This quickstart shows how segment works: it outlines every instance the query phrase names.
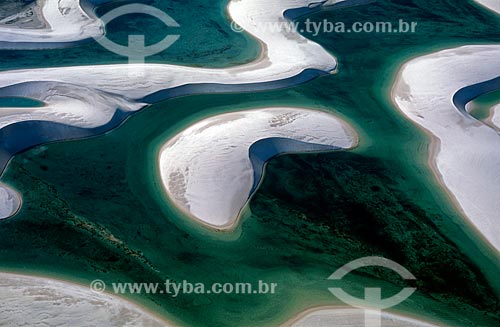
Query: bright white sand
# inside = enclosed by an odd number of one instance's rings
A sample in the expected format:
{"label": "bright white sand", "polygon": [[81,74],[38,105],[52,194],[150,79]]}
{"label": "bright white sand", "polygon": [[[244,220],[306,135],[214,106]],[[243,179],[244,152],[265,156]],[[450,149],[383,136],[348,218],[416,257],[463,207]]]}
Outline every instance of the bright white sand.
{"label": "bright white sand", "polygon": [[[283,326],[298,327],[359,327],[365,325],[365,321],[364,310],[352,308],[319,308],[317,309],[309,310],[304,313]],[[382,312],[382,326],[387,327],[437,327],[437,326],[429,323],[385,312]],[[374,316],[375,312],[373,311],[369,311],[369,315]]]}
{"label": "bright white sand", "polygon": [[[156,92],[182,86],[190,86],[185,93],[242,90],[236,86],[243,84],[252,84],[287,80],[281,84],[266,84],[268,89],[300,83],[300,79],[288,80],[299,75],[307,69],[329,72],[336,68],[336,59],[319,45],[306,39],[298,34],[288,31],[285,27],[281,29],[261,30],[261,24],[284,21],[283,13],[286,9],[307,6],[312,2],[308,0],[286,0],[269,3],[265,0],[234,0],[229,3],[228,10],[234,21],[258,38],[264,46],[262,56],[254,62],[240,66],[222,69],[206,69],[182,66],[154,64],[84,66],[7,71],[0,73],[0,96],[23,96],[43,101],[47,106],[39,108],[2,108],[0,112],[0,129],[19,122],[34,121],[54,122],[73,127],[90,128],[97,133],[102,133],[118,109],[125,113],[137,110],[145,106],[143,98]],[[48,140],[63,139],[82,136],[68,129],[47,127],[42,122],[43,138],[27,140],[23,138],[23,143],[5,150],[0,159],[0,165],[4,165],[9,160],[7,156]],[[16,132],[9,132],[15,144],[24,131],[20,129]],[[222,84],[216,87],[202,88],[193,84]],[[75,15],[76,6],[68,10],[68,15]],[[163,95],[150,101],[157,101],[169,96]],[[250,85],[244,89],[253,89]]]}
{"label": "bright white sand", "polygon": [[[0,23],[0,42],[6,42],[0,44],[0,48],[17,49],[22,42],[23,44],[22,49],[31,48],[44,48],[51,47],[51,44],[77,42],[87,39],[101,37],[104,33],[103,23],[94,16],[90,16],[81,8],[79,0],[38,0],[36,4],[28,8],[23,12],[3,19]],[[38,28],[30,28],[33,24],[33,20],[37,20],[44,25]],[[26,13],[32,12],[33,16]],[[20,16],[24,18],[19,20]]]}
{"label": "bright white sand", "polygon": [[333,115],[318,111],[294,108],[269,108],[223,114],[208,118],[194,124],[167,141],[160,151],[159,162],[161,176],[165,190],[175,205],[209,226],[220,228],[232,227],[237,219],[239,213],[248,200],[254,183],[254,168],[249,157],[249,147],[259,140],[270,138],[286,138],[306,143],[286,144],[281,139],[264,145],[256,158],[259,165],[270,157],[280,153],[326,150],[325,145],[331,146],[327,149],[351,148],[357,144],[357,136],[345,123]]}
{"label": "bright white sand", "polygon": [[495,106],[491,109],[491,115],[489,119],[489,122],[495,126],[500,129],[500,104]]}
{"label": "bright white sand", "polygon": [[500,250],[500,137],[496,130],[473,118],[468,113],[459,111],[452,102],[453,95],[464,87],[493,79],[500,75],[500,46],[492,45],[490,46],[466,46],[442,51],[414,59],[403,66],[393,88],[393,98],[398,107],[407,117],[430,133],[436,141],[435,154],[431,159],[443,184],[447,188],[467,217],[496,249]]}
{"label": "bright white sand", "polygon": [[478,3],[491,10],[500,14],[500,0],[474,0]]}
{"label": "bright white sand", "polygon": [[21,204],[21,200],[19,195],[16,191],[9,187],[5,185],[0,183],[0,220],[3,219],[9,218],[19,210]]}
{"label": "bright white sand", "polygon": [[124,111],[134,111],[142,108],[145,104],[129,100],[124,97],[116,96],[95,89],[72,84],[68,84],[53,82],[33,82],[23,85],[16,85],[0,90],[1,96],[13,96],[31,98],[39,100],[47,104],[46,106],[38,108],[2,108],[0,111],[0,128],[22,121],[31,121],[35,120],[55,122],[72,126],[86,128],[92,128],[104,125],[110,121],[118,108]]}
{"label": "bright white sand", "polygon": [[103,293],[95,293],[87,287],[52,279],[6,273],[0,273],[0,325],[5,326],[68,326],[77,327],[98,326],[121,327],[125,326],[164,327],[168,326],[166,322],[154,316],[138,306],[121,298]]}

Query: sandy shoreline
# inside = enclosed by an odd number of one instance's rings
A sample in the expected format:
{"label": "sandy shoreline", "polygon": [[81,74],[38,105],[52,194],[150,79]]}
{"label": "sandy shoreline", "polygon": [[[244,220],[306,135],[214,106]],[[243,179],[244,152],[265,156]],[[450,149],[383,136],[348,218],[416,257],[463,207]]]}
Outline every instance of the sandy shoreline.
{"label": "sandy shoreline", "polygon": [[[90,325],[116,327],[126,326],[177,327],[178,325],[140,305],[122,297],[108,292],[99,293],[91,290],[88,285],[83,285],[51,277],[39,276],[7,272],[0,272],[0,304],[3,308],[7,305],[12,309],[6,312],[0,312],[0,320],[5,323],[17,324],[22,323],[30,325],[41,322],[52,325],[61,325],[77,327],[84,327]],[[285,327],[310,327],[314,321],[314,326],[321,327],[329,327],[334,320],[335,326],[350,327],[358,327],[364,320],[364,310],[343,306],[319,306],[304,310],[280,326]],[[392,327],[436,327],[438,326],[428,321],[398,313],[383,311],[382,316],[383,326]],[[31,310],[24,310],[28,305]],[[90,317],[87,312],[93,312]],[[63,305],[65,310],[60,310]]]}
{"label": "sandy shoreline", "polygon": [[190,217],[207,226],[221,230],[231,230],[235,228],[244,207],[260,183],[265,164],[272,157],[288,153],[322,152],[343,149],[351,149],[357,145],[358,137],[351,126],[334,115],[320,111],[300,108],[282,108],[277,107],[256,109],[217,115],[199,121],[186,128],[165,142],[158,155],[158,165],[162,184],[168,196],[175,206]]}
{"label": "sandy shoreline", "polygon": [[486,121],[489,124],[495,128],[500,132],[500,104],[493,106],[490,110],[490,115]]}
{"label": "sandy shoreline", "polygon": [[[100,113],[96,116],[92,116],[87,119],[85,118],[87,114],[87,109],[90,107],[94,108],[94,104],[89,102],[83,101],[81,105],[82,105],[82,113],[76,113],[72,112],[73,116],[73,120],[69,121],[72,125],[84,128],[92,128],[100,126],[109,122],[108,118],[108,114],[115,112],[110,111],[112,107],[116,103],[107,103],[103,105],[105,114]],[[53,102],[51,97],[50,101],[47,101],[51,107],[55,111],[48,114],[59,119],[58,115],[62,112],[66,114],[64,111],[68,104],[67,99],[62,102],[57,101]],[[142,98],[139,98],[131,100],[127,98],[123,102],[120,106],[130,106],[130,112],[138,110],[144,106],[144,104],[138,102],[140,99],[142,102]],[[114,86],[107,85],[105,89],[107,90],[103,93],[103,97],[107,99],[108,94],[113,94],[113,98],[115,95],[115,93],[109,93],[117,91],[118,97],[121,101],[126,95],[126,90],[118,90],[113,88]],[[431,154],[430,159],[436,157],[439,152],[439,138],[433,136],[432,139],[437,143],[431,146],[436,148],[430,151],[433,153]],[[65,84],[69,84],[69,80],[75,76],[76,76],[76,73],[70,77],[65,77],[61,83],[55,86],[51,91],[57,90],[56,89],[61,86],[68,86]],[[443,185],[446,185],[442,177],[439,172],[439,170],[435,164],[435,160],[432,159],[434,173],[442,180]],[[320,310],[319,308],[317,309],[310,309],[310,312],[304,312],[299,316],[295,322],[299,322],[300,319],[311,313]],[[261,56],[259,62],[263,63],[267,57],[267,52],[261,51]],[[251,66],[245,68],[257,67],[262,68],[264,67],[260,65],[259,66],[258,62],[247,64]],[[450,196],[457,204],[460,209],[460,204],[452,194],[454,193],[449,192],[447,193],[451,195]],[[17,83],[16,76],[11,79],[8,78],[8,83]],[[91,90],[88,97],[94,97],[96,93],[91,93],[95,90]],[[62,97],[66,94],[62,92],[60,93],[56,93],[56,96]],[[36,88],[31,88],[30,91],[41,92]],[[237,224],[237,220],[230,225],[229,226],[230,228]],[[47,119],[47,114],[44,112],[42,118]],[[12,124],[4,121],[4,126]],[[75,89],[71,89],[74,86],[70,86],[71,91],[71,92],[75,92]],[[64,123],[68,122],[68,120],[60,120]],[[432,136],[432,134],[427,130],[425,131]],[[18,113],[24,115],[26,111],[21,112],[23,113]],[[54,74],[50,76],[58,76],[54,72]],[[266,63],[267,67],[269,67],[269,63]],[[327,309],[330,307],[325,307],[322,309]],[[428,326],[424,322],[422,325]],[[27,92],[22,90],[19,92]],[[235,69],[232,71],[236,73]],[[9,86],[15,84],[8,84]],[[240,69],[244,66],[237,68]],[[29,80],[28,83],[32,83]],[[89,85],[85,85],[86,88]],[[253,65],[258,64],[255,66]]]}
{"label": "sandy shoreline", "polygon": [[[52,278],[14,273],[0,272],[0,304],[4,309],[7,305],[10,310],[0,312],[0,322],[15,325],[22,323],[29,325],[37,324],[41,322],[52,325],[62,325],[78,327],[93,325],[116,327],[127,325],[156,327],[174,327],[173,323],[167,321],[145,308],[122,297],[107,293],[98,293],[91,290],[88,285],[83,285]],[[28,305],[31,310],[25,310]],[[65,310],[60,310],[63,305]],[[93,313],[89,317],[89,312]]]}
{"label": "sandy shoreline", "polygon": [[[395,106],[427,133],[431,139],[429,158],[429,164],[438,180],[456,206],[472,224],[496,250],[500,252],[500,226],[496,218],[500,208],[500,186],[497,182],[500,178],[497,167],[500,163],[500,152],[498,148],[500,137],[496,131],[483,123],[476,120],[467,113],[456,108],[452,100],[457,91],[465,87],[491,80],[500,75],[500,70],[492,69],[500,66],[500,61],[497,57],[500,46],[465,46],[458,48],[445,50],[411,60],[403,65],[398,74],[391,93]],[[425,71],[425,79],[420,76]],[[481,92],[480,88],[475,92]]]}
{"label": "sandy shoreline", "polygon": [[[318,327],[328,327],[332,326],[343,327],[356,327],[364,325],[364,310],[345,306],[317,306],[301,312],[298,315],[281,325],[281,327],[309,327],[313,326]],[[437,327],[439,326],[428,321],[419,319],[412,317],[385,311],[382,311],[382,322],[384,327]]]}
{"label": "sandy shoreline", "polygon": [[499,14],[500,14],[500,1],[496,0],[473,0],[477,3]]}

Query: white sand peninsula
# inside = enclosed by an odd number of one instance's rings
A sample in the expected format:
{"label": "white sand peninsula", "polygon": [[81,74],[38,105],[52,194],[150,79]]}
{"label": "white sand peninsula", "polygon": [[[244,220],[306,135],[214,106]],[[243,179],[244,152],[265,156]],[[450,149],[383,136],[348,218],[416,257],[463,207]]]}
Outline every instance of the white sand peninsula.
{"label": "white sand peninsula", "polygon": [[[473,224],[498,251],[500,248],[500,136],[497,130],[475,119],[465,110],[466,102],[494,88],[500,88],[498,76],[500,76],[500,46],[466,46],[442,51],[414,59],[403,66],[393,88],[393,97],[398,107],[407,117],[430,133],[434,139],[434,148],[431,158],[431,163],[436,169],[441,181]],[[460,91],[467,86],[468,92]],[[457,90],[462,94],[456,98]]]}
{"label": "white sand peninsula", "polygon": [[[365,325],[365,319],[364,310],[352,308],[319,308],[317,309],[309,310],[303,313],[284,326],[293,327],[357,327]],[[387,327],[437,327],[436,325],[410,318],[385,312],[383,312],[381,318],[382,326]],[[374,311],[368,311],[370,317],[370,314],[376,317]]]}
{"label": "white sand peninsula", "polygon": [[474,0],[478,3],[491,10],[496,12],[500,14],[500,1],[498,0]]}
{"label": "white sand peninsula", "polygon": [[76,327],[99,326],[120,327],[125,326],[166,327],[170,326],[165,322],[154,316],[138,306],[121,298],[103,293],[97,293],[92,291],[87,287],[51,279],[6,273],[0,273],[0,325],[5,326],[69,326]]}
{"label": "white sand peninsula", "polygon": [[335,58],[319,45],[286,28],[263,29],[262,25],[284,21],[283,11],[293,8],[301,8],[317,2],[306,0],[286,0],[269,2],[265,0],[234,0],[229,3],[228,10],[233,20],[251,34],[258,38],[263,46],[262,55],[254,62],[245,65],[221,69],[207,69],[183,66],[155,64],[81,66],[8,71],[0,73],[0,97],[28,97],[44,102],[46,106],[39,108],[1,108],[0,117],[0,168],[3,169],[11,155],[45,142],[94,135],[115,127],[129,114],[142,108],[148,103],[152,103],[176,96],[197,93],[251,91],[287,87],[335,70],[337,64]]}
{"label": "white sand peninsula", "polygon": [[37,0],[36,2],[28,6],[22,11],[18,13],[0,20],[0,49],[28,49],[51,48],[65,45],[85,40],[102,36],[104,32],[103,24],[94,16],[86,12],[81,6],[79,0]]}
{"label": "white sand peninsula", "polygon": [[345,123],[333,115],[319,111],[294,108],[268,108],[223,114],[205,119],[187,128],[172,138],[162,147],[159,157],[160,172],[165,190],[175,205],[202,222],[212,227],[221,228],[230,228],[234,226],[240,212],[257,186],[261,178],[265,162],[272,157],[283,153],[321,151],[351,148],[357,144],[357,137],[354,131]]}
{"label": "white sand peninsula", "polygon": [[21,202],[19,194],[11,188],[5,185],[0,183],[0,220],[7,218],[15,214],[19,209],[21,205]]}

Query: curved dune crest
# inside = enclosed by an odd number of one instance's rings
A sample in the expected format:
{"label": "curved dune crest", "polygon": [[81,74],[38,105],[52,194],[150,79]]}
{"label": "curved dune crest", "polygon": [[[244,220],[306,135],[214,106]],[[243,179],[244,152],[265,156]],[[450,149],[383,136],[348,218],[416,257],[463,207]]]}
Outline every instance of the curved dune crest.
{"label": "curved dune crest", "polygon": [[[500,46],[466,46],[442,51],[414,59],[403,66],[393,87],[393,98],[399,108],[407,117],[430,133],[439,145],[435,155],[431,158],[444,185],[451,193],[467,217],[496,249],[500,251],[500,169],[500,135],[495,129],[475,119],[464,110],[467,101],[498,86],[500,71]],[[469,88],[470,93],[461,99],[453,98],[458,91],[471,85],[478,87]]]}
{"label": "curved dune crest", "polygon": [[9,187],[5,185],[0,183],[0,220],[8,218],[15,214],[19,209],[21,205],[21,200],[20,196],[16,191]]}
{"label": "curved dune crest", "polygon": [[[84,128],[94,128],[104,125],[110,121],[118,108],[123,111],[135,111],[143,107],[145,103],[139,103],[135,101],[91,88],[68,83],[52,82],[31,82],[25,83],[17,84],[1,89],[0,94],[5,97],[13,96],[30,98],[38,100],[46,104],[45,106],[33,108],[5,108],[0,111],[0,129],[9,125],[22,121],[47,121],[69,125]],[[95,110],[96,106],[100,110]]]}
{"label": "curved dune crest", "polygon": [[168,140],[162,148],[159,155],[159,166],[164,189],[174,204],[203,223],[216,228],[229,228],[233,226],[240,211],[245,205],[261,178],[264,162],[277,154],[297,152],[322,151],[351,148],[357,144],[357,136],[345,123],[333,115],[319,111],[294,108],[268,108],[223,114],[208,118],[194,124]]}
{"label": "curved dune crest", "polygon": [[42,324],[49,326],[71,326],[75,327],[94,326],[103,326],[116,327],[129,326],[168,327],[167,323],[147,312],[138,306],[121,298],[103,293],[96,293],[86,287],[62,281],[44,278],[6,273],[0,273],[0,308],[0,321],[7,326],[37,326]]}
{"label": "curved dune crest", "polygon": [[[329,327],[333,326],[340,327],[356,327],[365,325],[365,321],[364,310],[352,308],[318,308],[320,309],[309,310],[302,314],[284,326],[293,327]],[[437,327],[436,325],[410,318],[385,312],[383,312],[381,318],[382,326],[387,327]],[[375,312],[368,311],[370,313],[375,314]]]}
{"label": "curved dune crest", "polygon": [[18,13],[0,20],[0,48],[7,49],[26,49],[51,48],[82,41],[87,39],[99,37],[104,34],[104,28],[102,22],[92,15],[87,13],[81,6],[80,0],[40,0],[27,7],[22,11]]}

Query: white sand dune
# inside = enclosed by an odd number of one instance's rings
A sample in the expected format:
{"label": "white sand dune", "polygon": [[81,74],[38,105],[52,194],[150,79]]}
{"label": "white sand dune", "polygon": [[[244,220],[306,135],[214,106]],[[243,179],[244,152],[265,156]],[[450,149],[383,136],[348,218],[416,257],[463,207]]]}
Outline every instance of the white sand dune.
{"label": "white sand dune", "polygon": [[10,217],[18,211],[21,205],[20,197],[15,190],[3,184],[0,184],[0,220]]}
{"label": "white sand dune", "polygon": [[[365,319],[364,310],[352,308],[319,308],[317,309],[309,310],[304,313],[283,326],[296,327],[357,327],[365,325]],[[387,327],[437,327],[436,325],[410,318],[385,312],[383,312],[381,318],[382,326]],[[368,310],[368,317],[377,317],[375,312]]]}
{"label": "white sand dune", "polygon": [[76,327],[99,326],[120,327],[124,326],[167,327],[171,325],[134,304],[118,297],[103,293],[97,293],[92,291],[87,287],[52,279],[6,273],[0,273],[0,322],[1,326],[69,326]]}
{"label": "white sand dune", "polygon": [[489,122],[495,126],[500,129],[500,104],[495,106],[491,109],[491,117],[489,118]]}
{"label": "white sand dune", "polygon": [[296,108],[267,108],[254,110],[223,114],[208,118],[194,124],[167,141],[160,151],[159,162],[161,176],[165,190],[175,205],[207,225],[218,228],[231,228],[237,220],[239,212],[243,208],[259,182],[265,161],[281,153],[320,151],[351,148],[357,144],[357,136],[348,125],[333,115],[322,112]]}
{"label": "white sand dune", "polygon": [[81,6],[79,0],[39,0],[27,7],[21,12],[0,20],[0,49],[29,49],[52,48],[99,37],[104,34],[104,27],[101,21],[91,14],[86,12]]}
{"label": "white sand dune", "polygon": [[[500,45],[463,46],[461,47],[442,51],[414,59],[403,66],[393,88],[393,98],[398,107],[407,117],[430,133],[435,140],[435,150],[431,159],[443,184],[472,223],[496,249],[500,249],[500,135],[495,129],[473,118],[463,109],[466,104],[460,101],[467,101],[497,86],[500,69]],[[474,88],[468,88],[469,92],[459,99],[453,98],[457,92],[470,85],[478,85]]]}
{"label": "white sand dune", "polygon": [[284,87],[300,83],[324,73],[334,71],[337,64],[335,58],[319,45],[282,26],[278,29],[262,29],[262,24],[284,22],[283,14],[286,9],[305,7],[314,2],[307,0],[283,0],[270,3],[266,0],[232,0],[227,8],[234,22],[259,39],[264,48],[259,59],[246,65],[221,69],[207,69],[183,66],[154,64],[81,66],[8,71],[0,73],[0,96],[23,96],[43,101],[47,106],[39,108],[2,108],[0,115],[0,132],[3,142],[0,146],[0,169],[4,168],[11,155],[35,145],[45,142],[92,135],[111,129],[130,113],[145,106],[145,102],[150,103],[176,96],[196,93],[249,91]]}
{"label": "white sand dune", "polygon": [[498,0],[475,0],[476,2],[485,7],[495,12],[500,14],[500,1]]}
{"label": "white sand dune", "polygon": [[[145,106],[145,104],[130,100],[125,97],[120,97],[91,88],[78,85],[55,82],[29,82],[25,84],[18,84],[2,89],[0,94],[7,97],[12,96],[36,99],[45,103],[45,107],[23,108],[2,108],[0,111],[0,129],[9,125],[22,121],[47,121],[70,125],[75,127],[90,128],[98,127],[104,125],[110,121],[118,108],[124,111],[135,111]],[[99,111],[94,109],[99,107]],[[92,102],[88,101],[92,98]]]}

